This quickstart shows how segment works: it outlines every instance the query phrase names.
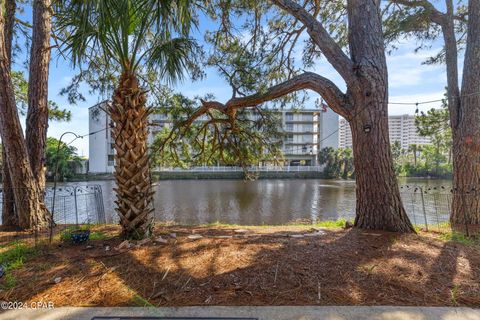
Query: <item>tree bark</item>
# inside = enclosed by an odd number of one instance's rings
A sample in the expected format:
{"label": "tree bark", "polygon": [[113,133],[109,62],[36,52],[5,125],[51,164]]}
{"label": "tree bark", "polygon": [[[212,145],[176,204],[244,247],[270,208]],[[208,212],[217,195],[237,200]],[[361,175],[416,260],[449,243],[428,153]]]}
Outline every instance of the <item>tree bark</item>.
{"label": "tree bark", "polygon": [[360,228],[407,232],[414,231],[403,206],[394,169],[389,139],[388,118],[388,78],[381,21],[379,9],[379,1],[367,1],[349,0],[347,8],[349,23],[349,36],[350,52],[355,65],[360,90],[350,90],[351,98],[354,102],[354,109],[347,118],[351,126],[356,178],[356,193],[357,197],[355,226]]}
{"label": "tree bark", "polygon": [[27,148],[29,155],[30,164],[37,180],[40,190],[43,190],[45,186],[45,153],[48,123],[48,83],[50,56],[51,14],[51,0],[33,0],[33,20],[32,43],[30,55],[28,95],[28,108],[26,122],[26,138]]}
{"label": "tree bark", "polygon": [[0,133],[6,153],[6,161],[9,167],[14,193],[16,208],[18,215],[19,226],[25,229],[39,227],[46,224],[46,219],[44,207],[42,207],[42,194],[38,189],[28,158],[28,154],[15,101],[13,87],[11,82],[8,56],[5,46],[5,24],[2,5],[0,7]]}
{"label": "tree bark", "polygon": [[465,54],[459,114],[459,122],[454,134],[453,151],[454,181],[453,180],[454,191],[451,220],[452,226],[457,229],[463,229],[465,224],[480,225],[480,93],[480,0],[470,0],[468,7],[468,20],[467,43]]}
{"label": "tree bark", "polygon": [[5,226],[14,227],[18,226],[18,218],[15,211],[15,202],[9,170],[7,163],[6,156],[5,148],[2,146],[2,156],[3,160],[2,169],[2,215],[2,225]]}
{"label": "tree bark", "polygon": [[[14,198],[9,169],[7,165],[5,148],[2,146],[3,161],[2,174],[2,225],[7,226],[18,226],[18,217],[16,216]],[[16,0],[5,0],[5,45],[9,68],[11,71],[12,55],[13,39],[14,23],[16,7]]]}
{"label": "tree bark", "polygon": [[148,131],[148,111],[145,105],[146,101],[145,93],[139,86],[137,78],[127,71],[120,76],[118,88],[114,91],[112,104],[108,108],[110,116],[114,124],[112,131],[115,149],[115,170],[116,186],[115,191],[117,199],[115,202],[117,206],[116,210],[119,215],[124,237],[136,239],[147,237],[151,234],[153,223],[151,215],[153,211],[153,192],[151,184],[149,160],[147,143]]}

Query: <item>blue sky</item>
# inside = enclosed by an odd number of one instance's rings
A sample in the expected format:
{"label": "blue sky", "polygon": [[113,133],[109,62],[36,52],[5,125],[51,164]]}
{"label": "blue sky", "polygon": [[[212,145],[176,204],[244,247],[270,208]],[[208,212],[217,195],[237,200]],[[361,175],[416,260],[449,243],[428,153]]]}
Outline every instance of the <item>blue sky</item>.
{"label": "blue sky", "polygon": [[[441,65],[423,65],[422,62],[439,50],[441,46],[440,42],[433,43],[432,49],[413,53],[417,43],[406,40],[399,44],[399,49],[387,57],[389,73],[389,90],[391,102],[412,102],[441,99],[446,85],[445,67]],[[61,107],[72,111],[72,121],[68,123],[51,122],[49,126],[48,135],[58,138],[64,131],[73,131],[79,134],[88,134],[88,108],[104,98],[99,96],[86,95],[86,101],[73,105],[69,105],[67,99],[59,95],[59,91],[68,84],[71,78],[76,72],[68,61],[65,61],[54,49],[52,56],[49,79],[49,99],[56,101]],[[195,82],[187,80],[176,85],[174,89],[190,97],[213,92],[219,101],[226,101],[231,95],[231,90],[225,81],[212,69],[206,69],[206,76],[203,80]],[[345,88],[341,76],[324,60],[319,62],[315,69],[318,73],[331,79],[341,88]],[[389,105],[389,114],[413,114],[415,110],[415,105]],[[75,141],[72,145],[76,146],[79,154],[88,157],[88,138]],[[439,102],[420,106],[420,111],[440,106]],[[30,21],[31,13],[27,8],[22,18]],[[15,64],[16,69],[25,71],[24,67],[19,63]],[[311,94],[310,102],[313,106],[315,95]],[[20,56],[17,61],[21,63],[24,59]],[[204,30],[205,26],[200,25],[200,30]]]}

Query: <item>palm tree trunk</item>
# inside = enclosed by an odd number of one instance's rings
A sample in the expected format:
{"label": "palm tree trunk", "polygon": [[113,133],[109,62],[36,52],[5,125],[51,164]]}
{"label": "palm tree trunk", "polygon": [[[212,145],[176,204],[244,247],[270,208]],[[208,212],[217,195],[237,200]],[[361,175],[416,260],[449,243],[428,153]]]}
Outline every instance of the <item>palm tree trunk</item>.
{"label": "palm tree trunk", "polygon": [[146,101],[145,92],[140,88],[136,76],[126,70],[120,77],[119,84],[113,95],[113,101],[109,108],[110,116],[113,122],[112,135],[116,153],[115,157],[116,199],[116,210],[119,215],[124,237],[138,239],[149,236],[153,225],[151,214],[153,210],[153,194],[150,177],[150,170],[147,144],[148,130],[148,110],[145,105]]}

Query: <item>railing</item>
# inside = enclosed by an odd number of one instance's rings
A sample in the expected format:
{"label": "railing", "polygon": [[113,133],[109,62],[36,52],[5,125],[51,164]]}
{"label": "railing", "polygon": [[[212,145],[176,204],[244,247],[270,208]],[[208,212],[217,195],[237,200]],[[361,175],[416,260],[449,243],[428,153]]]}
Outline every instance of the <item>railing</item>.
{"label": "railing", "polygon": [[[101,186],[97,185],[87,185],[85,186],[65,186],[57,187],[55,198],[55,211],[52,212],[53,204],[53,187],[47,187],[44,194],[44,200],[48,210],[52,213],[55,224],[59,225],[68,224],[101,223],[106,223],[105,213],[102,190]],[[3,206],[3,189],[0,188],[0,213]],[[15,205],[22,205],[16,202]]]}
{"label": "railing", "polygon": [[[252,166],[248,167],[248,171],[253,172],[323,172],[324,166]],[[201,166],[197,167],[184,168],[164,167],[157,167],[155,171],[164,172],[242,172],[245,170],[241,167],[217,166]]]}

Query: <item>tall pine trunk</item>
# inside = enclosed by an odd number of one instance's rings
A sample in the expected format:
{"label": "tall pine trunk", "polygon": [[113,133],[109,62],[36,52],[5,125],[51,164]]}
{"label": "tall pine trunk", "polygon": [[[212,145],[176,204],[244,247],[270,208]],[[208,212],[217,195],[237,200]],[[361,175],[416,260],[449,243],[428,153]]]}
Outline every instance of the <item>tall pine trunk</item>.
{"label": "tall pine trunk", "polygon": [[45,186],[45,153],[48,123],[48,83],[50,56],[51,10],[51,0],[33,0],[33,24],[32,43],[30,55],[28,95],[28,108],[26,122],[26,140],[30,163],[38,183],[38,187],[43,190]]}
{"label": "tall pine trunk", "polygon": [[153,221],[150,215],[153,210],[153,194],[150,177],[150,170],[147,144],[148,130],[148,110],[145,105],[146,101],[145,93],[140,87],[136,76],[126,71],[120,76],[118,88],[114,91],[112,103],[109,107],[109,113],[114,125],[112,133],[116,153],[115,157],[116,199],[116,210],[119,216],[124,238],[140,239],[150,235]]}
{"label": "tall pine trunk", "polygon": [[[386,104],[379,96],[378,107],[376,111],[369,110],[351,120],[350,125],[352,132],[352,137],[356,178],[356,213],[355,226],[360,228],[406,232],[412,232],[413,228],[403,207],[391,156],[388,131],[388,118],[383,115],[387,110]],[[369,124],[372,130],[367,133]]]}
{"label": "tall pine trunk", "polygon": [[349,0],[347,8],[349,20],[349,36],[350,52],[358,80],[355,86],[349,88],[349,98],[353,103],[354,107],[347,118],[351,126],[356,178],[356,194],[357,198],[355,226],[360,228],[386,230],[404,232],[410,232],[414,230],[407,216],[402,203],[394,169],[389,139],[388,118],[388,78],[381,21],[378,1],[367,1]]}
{"label": "tall pine trunk", "polygon": [[[5,148],[2,146],[3,165],[2,170],[2,225],[7,226],[18,226],[18,218],[16,215],[14,197],[10,175],[9,169],[7,164]],[[16,8],[16,0],[5,0],[5,48],[8,59],[8,66],[11,71],[12,55],[14,23]]]}
{"label": "tall pine trunk", "polygon": [[16,104],[10,75],[9,60],[5,45],[5,29],[3,9],[0,5],[0,133],[6,153],[6,162],[9,167],[11,180],[13,186],[16,209],[18,217],[19,226],[26,229],[40,227],[46,224],[45,208],[42,204],[42,194],[39,189],[29,163],[27,148],[25,142]]}
{"label": "tall pine trunk", "polygon": [[465,224],[471,224],[480,225],[480,93],[480,0],[470,0],[468,8],[468,22],[467,45],[465,53],[460,104],[458,112],[458,121],[457,126],[453,128],[453,155],[454,177],[453,181],[454,191],[451,220],[452,226],[462,230]]}

